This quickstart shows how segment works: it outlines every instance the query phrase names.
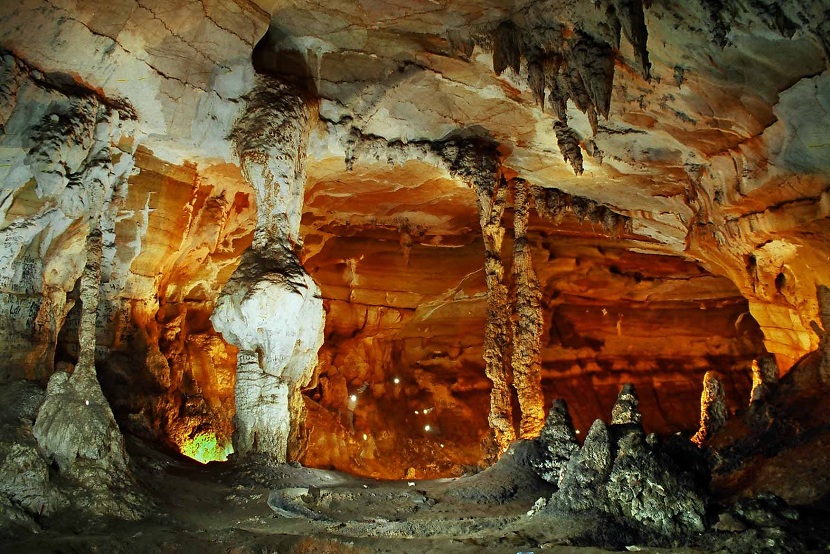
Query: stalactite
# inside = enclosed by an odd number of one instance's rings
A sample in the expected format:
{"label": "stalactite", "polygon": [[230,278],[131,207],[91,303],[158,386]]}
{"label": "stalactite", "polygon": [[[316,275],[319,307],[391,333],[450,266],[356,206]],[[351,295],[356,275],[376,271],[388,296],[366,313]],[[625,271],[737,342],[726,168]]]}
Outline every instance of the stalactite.
{"label": "stalactite", "polygon": [[550,90],[548,97],[548,103],[552,106],[557,117],[560,121],[566,124],[568,120],[567,111],[567,103],[568,97],[567,90],[560,83],[562,77],[555,75],[552,77],[548,77],[547,81],[548,87]]}
{"label": "stalactite", "polygon": [[701,397],[701,406],[700,427],[698,431],[691,440],[699,445],[709,438],[723,426],[728,419],[729,414],[725,398],[725,390],[721,381],[721,377],[717,372],[709,371],[704,375],[703,386],[703,391]]}
{"label": "stalactite", "polygon": [[584,33],[577,33],[576,39],[568,53],[569,64],[577,70],[593,107],[607,119],[609,114],[614,75],[614,58],[611,46]]}
{"label": "stalactite", "polygon": [[524,52],[524,43],[523,30],[510,20],[501,23],[495,30],[493,41],[493,66],[496,74],[500,74],[508,67],[512,68],[515,73],[519,74],[521,63],[521,58]]}
{"label": "stalactite", "polygon": [[575,217],[580,221],[592,219],[592,214],[594,214],[598,208],[598,206],[596,202],[587,198],[578,196],[573,198],[571,208]]}
{"label": "stalactite", "polygon": [[531,190],[534,200],[534,204],[537,211],[541,216],[550,221],[555,225],[560,224],[563,219],[566,212],[571,206],[572,200],[571,196],[557,189],[547,188],[535,184],[531,186]]}
{"label": "stalactite", "polygon": [[530,87],[537,104],[544,110],[545,104],[545,91],[546,81],[543,63],[539,59],[535,59],[528,62],[528,83]]}
{"label": "stalactite", "polygon": [[559,148],[566,162],[570,163],[576,175],[582,175],[583,171],[583,158],[579,144],[580,140],[575,131],[562,122],[558,121],[554,123],[554,130],[556,135]]}
{"label": "stalactite", "polygon": [[559,78],[560,88],[566,92],[566,100],[570,99],[574,104],[577,109],[584,113],[595,110],[592,100],[577,66],[569,61],[563,64],[563,68]]}
{"label": "stalactite", "polygon": [[616,9],[621,27],[622,31],[625,35],[627,39],[633,46],[635,58],[640,68],[643,78],[647,80],[650,78],[650,67],[649,56],[647,46],[648,32],[645,21],[644,4],[643,0],[615,0]]}
{"label": "stalactite", "polygon": [[531,250],[527,238],[527,227],[530,209],[529,186],[525,180],[517,178],[514,182],[514,225],[513,280],[515,288],[515,303],[514,316],[512,320],[513,340],[512,366],[514,383],[521,411],[520,438],[531,438],[537,436],[543,427],[545,418],[544,407],[544,397],[541,385],[541,337],[543,325],[543,316],[540,302],[541,294],[539,283],[533,266]]}

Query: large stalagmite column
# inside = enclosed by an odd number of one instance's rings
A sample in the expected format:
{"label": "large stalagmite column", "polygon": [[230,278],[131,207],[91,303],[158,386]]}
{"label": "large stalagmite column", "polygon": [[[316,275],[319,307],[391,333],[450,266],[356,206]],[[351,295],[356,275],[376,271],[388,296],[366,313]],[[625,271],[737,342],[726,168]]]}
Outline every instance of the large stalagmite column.
{"label": "large stalagmite column", "polygon": [[260,77],[246,109],[232,133],[244,175],[255,190],[257,205],[257,223],[251,248],[243,254],[241,263],[223,290],[211,318],[215,328],[230,342],[240,348],[237,367],[234,448],[239,455],[263,454],[280,463],[287,460],[296,444],[291,444],[306,414],[300,391],[310,382],[317,360],[317,352],[323,341],[324,313],[320,290],[295,255],[300,246],[300,222],[305,182],[305,161],[311,108],[301,93],[289,85],[271,78]]}
{"label": "large stalagmite column", "polygon": [[[81,171],[69,177],[65,186],[73,187],[81,195],[79,204],[88,216],[89,229],[86,244],[86,263],[80,278],[81,316],[79,330],[79,354],[77,366],[71,375],[59,370],[50,378],[46,398],[40,409],[33,431],[40,446],[57,464],[62,471],[73,472],[78,466],[82,475],[91,468],[106,470],[108,478],[114,478],[111,470],[126,470],[127,462],[123,439],[97,379],[95,364],[96,336],[96,323],[102,274],[103,241],[102,232],[104,218],[114,219],[115,213],[112,197],[118,179],[124,178],[114,169],[110,142],[118,115],[90,98],[78,102],[71,119],[79,125],[86,120],[91,129],[92,141]],[[96,484],[103,487],[105,478],[98,474]],[[47,177],[53,183],[57,178],[52,174]]]}
{"label": "large stalagmite column", "polygon": [[542,297],[532,261],[532,256],[526,233],[529,216],[529,185],[524,179],[515,179],[514,184],[514,223],[513,274],[515,293],[514,316],[512,320],[513,338],[513,352],[512,357],[513,383],[516,390],[522,415],[520,429],[520,438],[532,438],[538,436],[545,423],[544,400],[541,383],[541,366],[540,362],[541,338],[543,327],[543,316],[540,301]]}
{"label": "large stalagmite column", "polygon": [[485,275],[487,287],[488,314],[485,331],[484,350],[485,371],[487,376],[492,382],[490,411],[488,419],[499,454],[505,451],[507,447],[516,437],[512,422],[512,407],[510,387],[507,369],[509,362],[507,355],[510,339],[510,329],[509,320],[510,308],[507,287],[504,283],[504,266],[500,254],[505,231],[502,220],[506,202],[507,188],[494,171],[491,180],[485,181],[480,179],[473,183],[476,191],[482,232],[485,250]]}

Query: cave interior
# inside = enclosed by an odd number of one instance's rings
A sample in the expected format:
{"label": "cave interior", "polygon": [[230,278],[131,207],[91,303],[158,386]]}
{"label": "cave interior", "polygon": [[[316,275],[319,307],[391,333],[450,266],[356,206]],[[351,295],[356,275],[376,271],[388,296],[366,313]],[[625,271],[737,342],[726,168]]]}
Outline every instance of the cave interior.
{"label": "cave interior", "polygon": [[473,552],[568,552],[628,549],[742,553],[821,551],[830,547],[830,130],[830,2],[801,0],[443,0],[196,0],[3,0],[0,13],[0,544],[8,552]]}

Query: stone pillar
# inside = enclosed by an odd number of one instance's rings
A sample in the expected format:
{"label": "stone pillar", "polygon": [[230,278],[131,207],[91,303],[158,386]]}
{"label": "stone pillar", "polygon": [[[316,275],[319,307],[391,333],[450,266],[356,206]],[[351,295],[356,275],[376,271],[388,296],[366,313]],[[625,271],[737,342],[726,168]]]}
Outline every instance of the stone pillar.
{"label": "stone pillar", "polygon": [[279,80],[260,76],[245,111],[232,132],[243,174],[255,191],[257,206],[257,221],[252,247],[243,254],[241,262],[217,301],[211,320],[215,328],[230,342],[240,348],[237,371],[234,447],[239,456],[262,454],[277,462],[286,462],[290,448],[289,437],[300,435],[295,428],[303,418],[302,390],[310,381],[317,363],[317,352],[323,341],[324,313],[320,289],[304,269],[296,255],[301,245],[300,222],[305,184],[305,162],[311,112],[309,104],[299,91]]}
{"label": "stone pillar", "polygon": [[513,340],[512,368],[513,372],[513,385],[517,392],[521,413],[520,438],[526,439],[538,436],[545,423],[544,400],[541,383],[541,336],[543,329],[543,316],[541,306],[541,292],[533,265],[531,250],[527,240],[527,227],[530,208],[528,183],[522,179],[515,179],[514,184],[514,233],[513,266],[512,270],[515,290],[514,316],[512,320]]}
{"label": "stone pillar", "polygon": [[487,287],[488,316],[485,329],[484,348],[485,373],[492,382],[490,409],[488,420],[499,455],[516,439],[512,421],[512,405],[509,378],[507,370],[509,360],[506,354],[511,339],[509,321],[510,308],[507,287],[504,283],[504,265],[500,254],[505,231],[502,221],[502,216],[505,208],[507,188],[504,182],[500,183],[494,173],[492,184],[477,183],[476,189],[481,227],[485,250],[485,276]]}
{"label": "stone pillar", "polygon": [[[102,220],[116,216],[113,211],[104,207],[112,196],[116,182],[110,147],[110,136],[112,132],[111,115],[108,108],[99,105],[94,127],[94,140],[86,159],[83,171],[73,177],[73,181],[82,187],[89,228],[86,244],[86,263],[80,278],[81,319],[79,329],[79,356],[77,365],[71,375],[59,370],[50,378],[45,399],[32,431],[40,446],[57,464],[60,470],[71,472],[78,466],[104,469],[110,479],[114,470],[125,471],[127,466],[127,456],[120,431],[98,381],[95,367],[96,323],[100,292],[103,248]],[[93,109],[86,102],[86,109]]]}
{"label": "stone pillar", "polygon": [[701,398],[701,407],[700,428],[691,440],[696,444],[700,445],[722,427],[727,421],[729,415],[725,397],[725,391],[719,374],[713,371],[709,371],[704,375],[703,386],[703,390]]}

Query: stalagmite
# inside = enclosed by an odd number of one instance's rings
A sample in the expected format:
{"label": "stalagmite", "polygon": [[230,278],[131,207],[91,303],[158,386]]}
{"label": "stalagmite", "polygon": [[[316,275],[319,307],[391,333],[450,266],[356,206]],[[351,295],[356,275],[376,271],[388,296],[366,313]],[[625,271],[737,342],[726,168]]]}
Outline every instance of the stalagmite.
{"label": "stalagmite", "polygon": [[701,397],[701,407],[700,428],[691,440],[700,446],[706,439],[710,437],[722,427],[728,419],[729,414],[725,398],[725,391],[719,374],[713,371],[709,371],[704,375],[703,390]]}
{"label": "stalagmite", "polygon": [[558,484],[563,469],[579,446],[567,404],[564,400],[556,399],[553,403],[547,417],[543,428],[537,442],[540,448],[540,457],[534,464],[534,468],[538,475],[548,482],[554,484]]}
{"label": "stalagmite", "polygon": [[311,107],[299,91],[278,80],[260,77],[243,115],[237,123],[232,134],[241,163],[243,174],[255,190],[257,203],[257,220],[252,247],[243,254],[241,263],[224,288],[211,317],[214,327],[239,348],[237,369],[234,449],[241,457],[260,454],[282,463],[303,446],[289,443],[303,419],[304,404],[299,399],[302,390],[310,381],[317,362],[317,352],[323,341],[324,315],[320,289],[298,261],[296,252],[301,244],[300,225],[305,178],[305,163]]}
{"label": "stalagmite", "polygon": [[497,153],[494,148],[485,148],[474,143],[465,143],[461,145],[449,144],[443,149],[442,156],[449,163],[451,171],[466,181],[476,193],[479,218],[485,250],[485,276],[487,287],[487,320],[485,329],[484,346],[485,374],[492,382],[488,421],[491,431],[493,444],[486,448],[495,448],[498,452],[485,452],[485,458],[493,459],[504,453],[509,445],[516,437],[512,421],[512,407],[508,368],[507,349],[511,339],[509,321],[510,307],[507,287],[504,283],[504,265],[500,254],[505,231],[502,219],[506,204],[507,184],[499,177]]}
{"label": "stalagmite", "polygon": [[635,387],[631,384],[627,382],[621,389],[617,399],[612,409],[612,416],[611,425],[640,425],[642,420],[642,415],[639,410],[639,402]]}
{"label": "stalagmite", "polygon": [[514,182],[514,228],[513,277],[515,289],[515,299],[514,316],[512,320],[513,340],[512,366],[514,383],[521,411],[520,438],[529,438],[537,436],[544,425],[544,398],[541,385],[541,337],[543,326],[543,316],[540,303],[541,295],[540,286],[533,266],[531,250],[527,238],[527,227],[530,209],[529,186],[525,180],[517,178]]}
{"label": "stalagmite", "polygon": [[775,389],[778,381],[778,368],[774,356],[765,356],[753,361],[752,366],[752,386],[750,403],[766,400],[771,396]]}

